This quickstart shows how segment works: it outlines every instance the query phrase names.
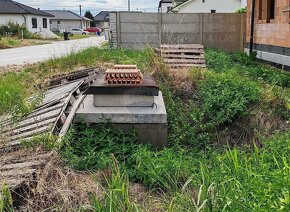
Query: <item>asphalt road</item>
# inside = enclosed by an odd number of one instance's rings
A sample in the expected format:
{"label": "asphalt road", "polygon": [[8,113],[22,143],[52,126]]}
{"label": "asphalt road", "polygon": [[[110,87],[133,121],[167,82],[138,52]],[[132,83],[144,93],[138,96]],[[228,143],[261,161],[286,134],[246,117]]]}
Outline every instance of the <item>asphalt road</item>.
{"label": "asphalt road", "polygon": [[74,52],[77,52],[86,48],[95,46],[100,46],[104,40],[104,35],[100,37],[91,37],[83,39],[76,40],[62,41],[54,42],[50,44],[39,45],[33,46],[24,47],[9,49],[0,50],[0,67],[15,66],[20,66],[44,61],[52,58],[56,58],[68,55]]}

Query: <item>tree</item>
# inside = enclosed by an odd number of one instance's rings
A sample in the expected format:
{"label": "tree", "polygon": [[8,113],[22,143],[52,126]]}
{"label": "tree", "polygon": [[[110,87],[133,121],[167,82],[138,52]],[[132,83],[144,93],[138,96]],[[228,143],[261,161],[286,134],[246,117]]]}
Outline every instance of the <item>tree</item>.
{"label": "tree", "polygon": [[83,15],[87,18],[91,19],[93,21],[90,22],[90,26],[93,27],[97,26],[96,25],[95,20],[94,22],[94,17],[90,11],[86,11],[85,15]]}

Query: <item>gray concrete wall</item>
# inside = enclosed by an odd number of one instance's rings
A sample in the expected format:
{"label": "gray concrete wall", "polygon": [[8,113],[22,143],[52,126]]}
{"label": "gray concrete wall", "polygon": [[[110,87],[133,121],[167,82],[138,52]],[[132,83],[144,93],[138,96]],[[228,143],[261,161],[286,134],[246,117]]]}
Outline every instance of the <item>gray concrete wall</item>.
{"label": "gray concrete wall", "polygon": [[145,13],[137,13],[116,12],[110,13],[111,41],[111,45],[115,47],[126,48],[136,48],[155,47],[161,44],[202,44],[208,47],[213,47],[220,48],[231,51],[243,50],[245,46],[246,19],[244,14],[179,14]]}

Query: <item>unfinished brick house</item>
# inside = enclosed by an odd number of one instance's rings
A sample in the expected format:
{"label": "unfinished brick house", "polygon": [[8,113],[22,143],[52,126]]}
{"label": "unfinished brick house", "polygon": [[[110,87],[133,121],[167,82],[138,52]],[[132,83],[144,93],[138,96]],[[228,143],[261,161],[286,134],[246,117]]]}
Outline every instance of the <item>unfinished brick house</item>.
{"label": "unfinished brick house", "polygon": [[250,47],[251,27],[253,30],[253,50],[257,52],[257,57],[260,59],[281,65],[284,67],[290,67],[290,0],[256,0],[255,3],[254,17],[253,28],[251,26],[252,4],[254,0],[248,0],[247,29],[247,52]]}

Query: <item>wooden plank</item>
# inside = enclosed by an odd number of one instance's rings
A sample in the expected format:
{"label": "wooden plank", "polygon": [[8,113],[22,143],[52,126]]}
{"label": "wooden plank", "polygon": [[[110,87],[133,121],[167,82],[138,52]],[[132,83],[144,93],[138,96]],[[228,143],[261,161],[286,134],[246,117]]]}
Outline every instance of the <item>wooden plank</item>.
{"label": "wooden plank", "polygon": [[172,44],[174,45],[168,44],[163,44],[159,47],[164,48],[195,48],[199,49],[197,48],[201,49],[202,48],[203,50],[204,46],[201,44]]}
{"label": "wooden plank", "polygon": [[76,112],[80,105],[83,101],[85,97],[85,95],[81,95],[75,102],[71,109],[70,114],[68,116],[66,121],[61,130],[59,134],[59,138],[58,141],[60,142],[67,132],[72,122]]}
{"label": "wooden plank", "polygon": [[164,59],[165,62],[169,64],[174,63],[181,64],[185,63],[185,64],[189,63],[196,64],[205,64],[205,60],[203,59]]}
{"label": "wooden plank", "polygon": [[137,69],[137,65],[116,65],[115,64],[114,69]]}
{"label": "wooden plank", "polygon": [[34,130],[41,127],[49,125],[55,122],[56,121],[56,117],[51,119],[45,120],[44,121],[34,124],[28,125],[25,127],[20,128],[12,131],[8,133],[10,134],[8,135],[15,135],[24,133],[29,131]]}
{"label": "wooden plank", "polygon": [[194,55],[178,54],[162,54],[161,56],[164,58],[177,58],[192,59],[204,59],[204,55],[200,54]]}
{"label": "wooden plank", "polygon": [[204,53],[204,50],[194,49],[175,49],[177,50],[173,49],[175,50],[171,49],[165,49],[163,50],[162,48],[161,53],[162,54],[167,53],[174,54],[181,53],[196,54]]}
{"label": "wooden plank", "polygon": [[193,67],[197,67],[204,68],[207,66],[203,64],[169,64],[169,67],[172,68],[186,68],[186,67],[188,68]]}
{"label": "wooden plank", "polygon": [[26,162],[13,164],[9,164],[1,166],[0,169],[2,171],[10,170],[15,169],[21,169],[28,168],[33,169],[38,168],[44,166],[46,161],[44,160],[35,160],[37,161]]}
{"label": "wooden plank", "polygon": [[46,132],[50,132],[52,128],[53,125],[46,125],[46,126],[39,128],[35,130],[26,132],[21,134],[15,135],[11,137],[10,136],[10,141],[21,140],[25,140],[25,138],[38,135]]}
{"label": "wooden plank", "polygon": [[15,156],[13,153],[9,154],[7,155],[9,156],[4,156],[1,158],[2,162],[0,164],[2,165],[13,164],[26,162],[38,160],[50,160],[54,154],[55,153],[51,151],[51,152],[40,153],[34,154],[33,153],[27,154],[25,153],[20,155],[16,157]]}
{"label": "wooden plank", "polygon": [[29,169],[24,169],[10,170],[5,172],[1,172],[0,175],[0,182],[1,180],[1,179],[9,177],[9,178],[14,177],[22,177],[31,176],[35,174],[36,174],[37,170],[38,169],[34,169],[28,168]]}
{"label": "wooden plank", "polygon": [[58,117],[62,110],[62,108],[60,108],[55,110],[54,110],[47,113],[42,114],[38,116],[33,117],[25,119],[20,122],[10,126],[5,127],[1,133],[6,133],[6,132],[22,128],[27,126],[30,125],[39,123],[43,121]]}
{"label": "wooden plank", "polygon": [[29,115],[25,118],[32,118],[37,116],[42,115],[49,112],[59,109],[64,107],[64,103],[62,102],[61,102],[56,105],[43,109],[42,110],[34,111]]}

